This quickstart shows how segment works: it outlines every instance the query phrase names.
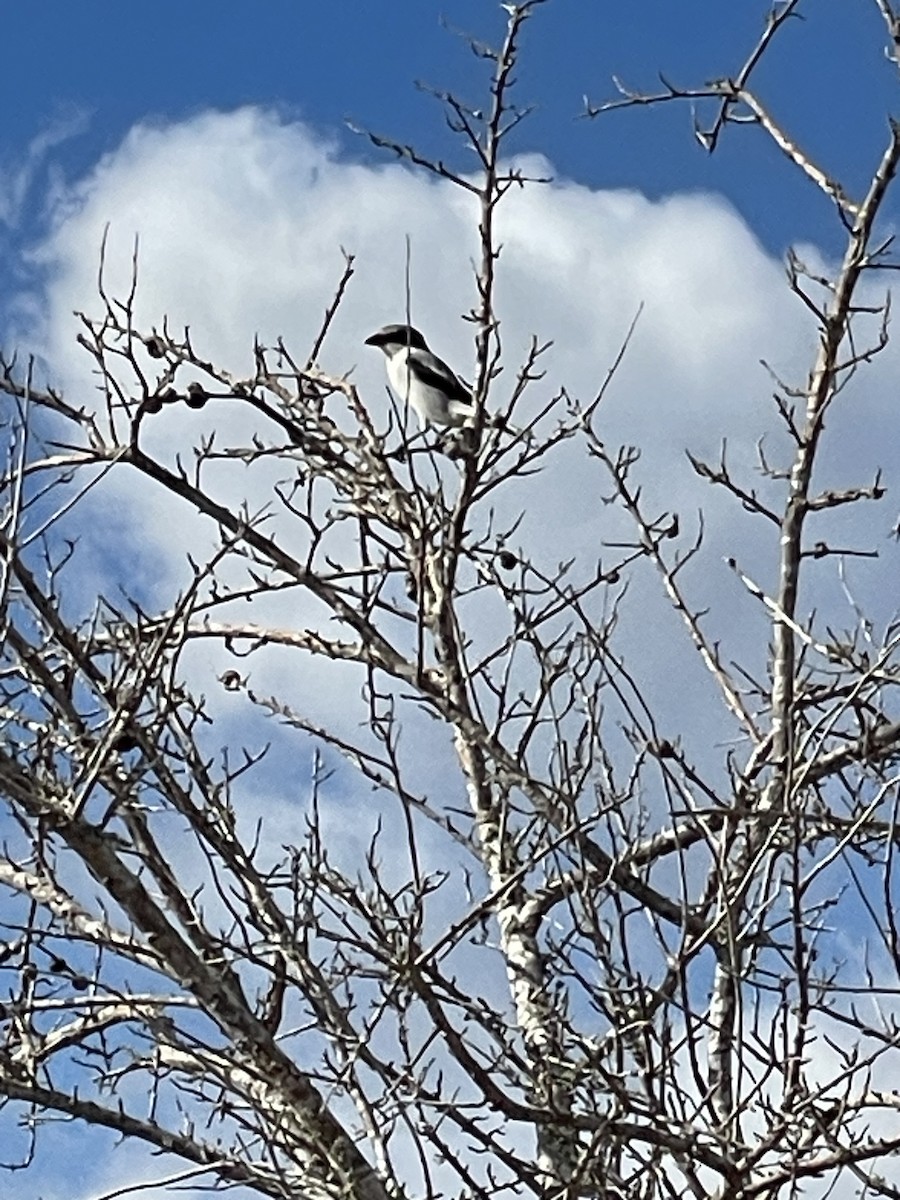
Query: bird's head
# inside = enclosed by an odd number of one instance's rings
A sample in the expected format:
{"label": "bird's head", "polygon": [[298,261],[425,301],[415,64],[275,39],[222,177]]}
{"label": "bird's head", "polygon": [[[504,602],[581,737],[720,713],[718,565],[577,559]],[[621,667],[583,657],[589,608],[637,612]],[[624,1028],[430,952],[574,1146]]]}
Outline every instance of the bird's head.
{"label": "bird's head", "polygon": [[408,324],[390,324],[385,326],[365,339],[365,344],[381,348],[389,355],[404,347],[411,349],[427,350],[427,345],[423,336],[418,330]]}

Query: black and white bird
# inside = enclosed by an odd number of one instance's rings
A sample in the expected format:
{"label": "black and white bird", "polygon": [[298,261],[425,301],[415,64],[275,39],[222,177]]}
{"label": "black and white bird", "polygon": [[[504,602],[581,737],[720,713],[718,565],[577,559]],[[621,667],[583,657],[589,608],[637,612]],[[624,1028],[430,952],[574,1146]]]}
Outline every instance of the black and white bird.
{"label": "black and white bird", "polygon": [[378,347],[385,353],[388,382],[401,403],[409,403],[416,413],[421,426],[460,426],[473,417],[475,412],[471,391],[443,360],[430,351],[422,334],[411,325],[390,323],[366,339],[366,344]]}

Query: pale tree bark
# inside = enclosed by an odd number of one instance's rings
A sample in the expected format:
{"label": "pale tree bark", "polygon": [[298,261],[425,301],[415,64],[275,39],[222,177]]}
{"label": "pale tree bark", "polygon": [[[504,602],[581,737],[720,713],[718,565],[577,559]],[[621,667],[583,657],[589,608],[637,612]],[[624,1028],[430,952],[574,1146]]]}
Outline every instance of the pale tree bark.
{"label": "pale tree bark", "polygon": [[[819,347],[803,384],[777,387],[774,415],[788,441],[791,462],[777,471],[760,455],[758,480],[691,456],[695,473],[778,535],[771,596],[745,569],[739,544],[728,561],[735,581],[756,603],[770,657],[764,678],[725,657],[685,576],[705,553],[704,530],[686,542],[677,513],[648,511],[638,449],[607,444],[597,417],[635,328],[593,396],[536,398],[550,347],[538,338],[498,404],[503,347],[494,286],[503,263],[496,219],[508,191],[537,184],[506,164],[507,138],[526,116],[512,90],[523,31],[541,3],[512,4],[502,45],[474,47],[490,68],[490,103],[480,112],[442,94],[452,127],[478,156],[472,177],[380,135],[371,141],[464,190],[476,203],[481,256],[476,269],[474,421],[462,430],[413,434],[399,405],[385,427],[348,377],[328,377],[315,365],[354,271],[351,257],[309,352],[255,345],[250,375],[207,360],[188,334],[138,326],[134,298],[101,297],[99,316],[83,315],[80,336],[102,386],[102,403],[41,388],[11,361],[1,375],[9,450],[3,476],[0,794],[5,805],[0,853],[0,1071],[5,1167],[27,1166],[41,1150],[41,1123],[57,1116],[104,1128],[174,1156],[199,1188],[235,1185],[271,1198],[439,1196],[774,1197],[833,1185],[896,1198],[889,1165],[900,1146],[896,1093],[883,1083],[897,1070],[900,949],[894,902],[900,739],[896,626],[858,613],[858,628],[840,636],[800,593],[812,562],[866,552],[809,530],[839,508],[883,499],[881,476],[839,492],[814,485],[829,413],[887,342],[888,309],[862,297],[871,277],[896,266],[882,217],[900,155],[895,125],[860,197],[807,155],[754,88],[757,69],[802,5],[793,0],[773,14],[736,76],[699,88],[622,95],[587,112],[674,102],[711,106],[712,122],[695,130],[707,151],[751,124],[833,204],[846,249],[831,277],[812,276],[791,254],[788,284],[818,322]],[[191,557],[192,581],[163,607],[107,595],[76,614],[66,592],[80,561],[69,531],[94,490],[121,473],[207,521],[217,544]],[[602,561],[541,568],[494,517],[495,498],[579,446],[634,532]],[[694,762],[619,646],[618,620],[653,574],[704,668],[733,740]],[[242,817],[248,787],[263,809],[265,757],[217,741],[207,702],[192,685],[188,654],[200,642],[223,661],[222,694],[314,761],[305,839],[277,852]],[[358,735],[318,724],[291,700],[259,689],[251,667],[262,651],[330,670],[355,669],[367,720]],[[146,450],[152,423],[180,406],[203,409],[226,400],[254,412],[259,432],[245,445],[221,450],[211,437],[174,465]],[[327,835],[327,773],[345,763],[391,827],[351,869]],[[416,783],[404,734],[428,719],[445,733],[464,809]],[[883,960],[864,980],[820,954],[830,920],[862,908]],[[214,468],[223,461],[282,473],[264,513],[218,490]],[[468,623],[474,602],[506,615],[491,645]],[[284,596],[321,619],[268,622],[266,603]],[[877,0],[892,58],[900,22],[885,0]]]}

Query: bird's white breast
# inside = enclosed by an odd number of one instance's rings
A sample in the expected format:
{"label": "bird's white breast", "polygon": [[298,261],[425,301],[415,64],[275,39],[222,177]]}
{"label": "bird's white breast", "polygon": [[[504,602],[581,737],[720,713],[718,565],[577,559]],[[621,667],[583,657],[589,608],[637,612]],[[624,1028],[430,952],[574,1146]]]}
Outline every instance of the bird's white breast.
{"label": "bird's white breast", "polygon": [[401,403],[408,402],[417,414],[421,425],[451,423],[451,418],[446,395],[441,391],[425,384],[416,376],[408,364],[409,349],[404,347],[389,357],[387,364],[387,373],[390,384]]}

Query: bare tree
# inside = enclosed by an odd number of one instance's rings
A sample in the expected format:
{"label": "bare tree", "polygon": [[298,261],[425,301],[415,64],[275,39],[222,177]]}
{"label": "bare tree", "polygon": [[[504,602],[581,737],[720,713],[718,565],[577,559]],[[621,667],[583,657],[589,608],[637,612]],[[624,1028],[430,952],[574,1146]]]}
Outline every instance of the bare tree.
{"label": "bare tree", "polygon": [[[146,1143],[186,1164],[177,1179],[277,1198],[472,1195],[768,1197],[841,1184],[873,1195],[900,1196],[888,1157],[897,1151],[900,948],[894,897],[900,746],[898,624],[859,611],[855,628],[839,633],[799,588],[813,564],[867,551],[833,542],[826,522],[838,509],[883,498],[881,475],[839,492],[815,486],[829,413],[887,340],[888,305],[869,302],[863,282],[896,265],[879,222],[900,155],[895,124],[860,197],[808,157],[754,90],[754,74],[800,2],[782,5],[736,75],[701,88],[621,95],[588,111],[687,101],[713,112],[696,133],[709,152],[737,125],[759,128],[833,204],[846,249],[833,275],[812,274],[792,255],[788,284],[818,322],[819,348],[805,381],[776,385],[774,411],[790,455],[778,468],[761,456],[756,481],[694,456],[695,472],[777,534],[777,586],[770,595],[747,574],[737,545],[730,565],[765,617],[760,672],[725,658],[684,578],[705,554],[703,533],[686,543],[676,513],[647,511],[638,449],[606,445],[594,420],[628,342],[594,397],[558,396],[529,408],[548,348],[536,339],[495,420],[502,346],[493,290],[501,259],[494,222],[506,192],[532,182],[503,164],[504,141],[525,115],[511,92],[522,30],[541,0],[511,6],[503,45],[474,47],[491,69],[490,104],[483,113],[442,95],[452,126],[477,154],[477,179],[380,136],[374,142],[470,192],[479,203],[474,423],[461,431],[414,433],[399,405],[382,428],[350,380],[325,376],[315,364],[354,268],[351,258],[310,352],[255,345],[253,373],[242,377],[206,360],[186,333],[136,327],[134,297],[101,296],[100,316],[83,316],[80,340],[96,366],[103,404],[40,389],[13,361],[3,364],[9,452],[3,477],[0,791],[3,796],[0,1095],[4,1096],[4,1165],[27,1167],[51,1118],[73,1118]],[[76,615],[65,591],[79,560],[67,524],[112,471],[207,518],[217,542],[167,609],[107,595]],[[543,568],[495,514],[496,497],[576,444],[594,461],[633,533],[601,560]],[[221,743],[184,661],[198,640],[234,662],[219,677],[234,703],[267,716],[297,759],[316,745],[306,840],[283,851],[241,819],[241,799],[265,778],[266,758]],[[656,578],[704,666],[732,742],[695,762],[618,645],[619,616]],[[358,737],[324,726],[251,682],[254,657],[270,651],[355,671],[368,718]],[[258,433],[248,445],[220,450],[212,436],[173,466],[142,448],[162,409],[214,405],[224,397],[254,411]],[[348,863],[325,829],[328,771],[349,763],[384,822],[364,860]],[[428,719],[452,741],[454,781],[420,787],[403,733]],[[215,472],[224,459],[277,479],[266,513],[222,498]],[[294,624],[241,619],[239,603],[276,598],[318,615]],[[829,929],[841,921],[870,946],[867,969],[835,959]],[[900,18],[880,0],[889,53],[897,43]]]}

